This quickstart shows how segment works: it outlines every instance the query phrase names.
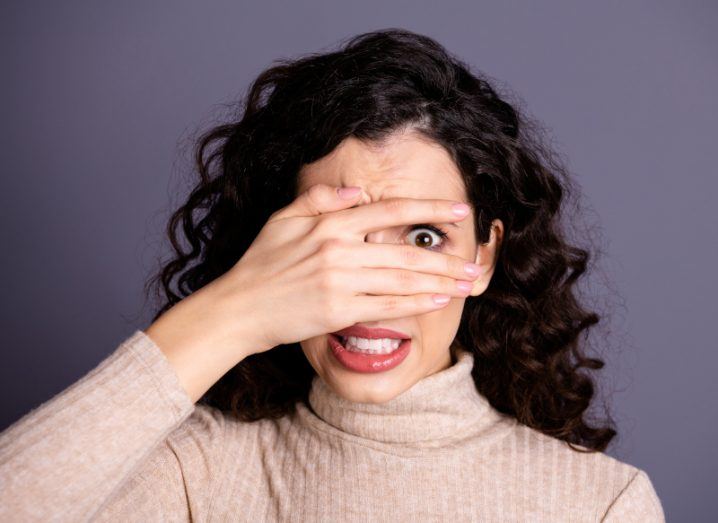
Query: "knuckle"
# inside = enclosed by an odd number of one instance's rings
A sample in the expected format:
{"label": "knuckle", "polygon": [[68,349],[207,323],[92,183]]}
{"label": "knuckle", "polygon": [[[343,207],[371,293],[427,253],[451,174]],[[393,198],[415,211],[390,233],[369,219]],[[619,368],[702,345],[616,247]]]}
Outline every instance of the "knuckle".
{"label": "knuckle", "polygon": [[384,296],[381,301],[380,306],[383,312],[394,312],[398,307],[399,301],[398,297],[393,295]]}
{"label": "knuckle", "polygon": [[401,255],[402,263],[408,266],[415,266],[420,264],[422,257],[424,253],[422,250],[409,245],[401,246]]}
{"label": "knuckle", "polygon": [[321,183],[317,183],[308,187],[305,193],[307,198],[313,201],[318,201],[318,200],[322,194],[326,189],[326,185]]}
{"label": "knuckle", "polygon": [[323,214],[315,217],[315,222],[314,226],[312,230],[312,234],[320,238],[326,238],[332,236],[332,230],[333,226],[332,221],[332,217],[327,214]]}
{"label": "knuckle", "polygon": [[319,277],[318,285],[320,289],[326,293],[331,295],[339,288],[341,280],[341,275],[339,271],[335,269],[326,269],[320,272]]}
{"label": "knuckle", "polygon": [[404,270],[399,270],[396,274],[397,283],[399,284],[400,288],[410,288],[417,283],[417,278],[412,271]]}
{"label": "knuckle", "polygon": [[335,238],[330,238],[324,241],[323,241],[318,251],[317,255],[323,266],[333,266],[340,260],[343,255],[342,253],[344,245],[342,240]]}
{"label": "knuckle", "polygon": [[387,199],[385,204],[386,212],[391,214],[394,218],[401,218],[405,214],[406,210],[406,203],[404,200],[397,198],[390,198],[392,199]]}
{"label": "knuckle", "polygon": [[316,184],[311,186],[307,189],[305,193],[305,197],[312,212],[319,214],[322,207],[323,195],[326,190],[326,185],[322,184]]}

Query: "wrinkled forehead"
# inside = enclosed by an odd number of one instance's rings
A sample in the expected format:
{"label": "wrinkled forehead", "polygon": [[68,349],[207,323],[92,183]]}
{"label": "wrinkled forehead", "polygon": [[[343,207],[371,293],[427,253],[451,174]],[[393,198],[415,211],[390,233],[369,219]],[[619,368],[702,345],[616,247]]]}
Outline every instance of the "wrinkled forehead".
{"label": "wrinkled forehead", "polygon": [[316,161],[301,167],[298,180],[298,194],[315,184],[322,183],[338,186],[361,186],[370,202],[395,197],[451,199],[465,201],[466,193],[460,172],[448,152],[440,145],[414,133],[397,133],[381,144],[369,143],[350,137],[341,142],[332,152]]}

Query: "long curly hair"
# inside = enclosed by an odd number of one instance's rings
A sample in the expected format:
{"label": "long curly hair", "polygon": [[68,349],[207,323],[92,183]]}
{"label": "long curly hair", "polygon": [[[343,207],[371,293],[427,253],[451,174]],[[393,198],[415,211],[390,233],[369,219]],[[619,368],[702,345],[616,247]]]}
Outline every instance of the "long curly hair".
{"label": "long curly hair", "polygon": [[[486,75],[476,72],[429,37],[403,29],[391,28],[357,35],[343,42],[340,50],[275,61],[253,81],[228,123],[218,124],[202,134],[192,148],[199,178],[183,205],[172,213],[167,230],[174,254],[145,285],[146,292],[154,285],[163,302],[152,321],[183,298],[230,270],[247,249],[273,212],[295,200],[299,167],[327,155],[347,136],[378,142],[399,128],[412,127],[444,147],[458,166],[476,214],[475,233],[479,242],[488,242],[490,222],[497,217],[504,222],[504,235],[492,281],[482,295],[466,298],[456,342],[476,357],[472,374],[478,391],[499,411],[513,416],[521,423],[566,442],[576,451],[603,451],[617,432],[609,425],[589,426],[587,410],[594,395],[594,380],[580,369],[601,369],[605,363],[584,353],[589,328],[599,322],[599,315],[580,302],[575,284],[588,268],[589,250],[570,242],[564,216],[567,198],[576,193],[576,187],[554,151],[543,143],[538,124],[501,96]],[[292,413],[296,401],[306,402],[314,371],[296,342],[246,357],[212,386],[198,402],[230,412],[245,422]]]}

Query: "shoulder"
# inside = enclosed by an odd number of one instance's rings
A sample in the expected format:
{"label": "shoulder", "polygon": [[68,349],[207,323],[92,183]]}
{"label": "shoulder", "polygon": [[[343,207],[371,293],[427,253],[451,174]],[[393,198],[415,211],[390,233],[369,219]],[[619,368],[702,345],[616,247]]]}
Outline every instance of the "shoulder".
{"label": "shoulder", "polygon": [[198,403],[192,412],[169,436],[167,440],[171,445],[188,451],[201,452],[208,457],[215,457],[220,463],[226,455],[242,455],[249,459],[256,452],[257,448],[267,445],[271,447],[281,437],[282,433],[292,430],[288,415],[278,419],[265,418],[255,421],[242,421],[230,412],[224,411],[216,407]]}
{"label": "shoulder", "polygon": [[202,404],[196,404],[193,410],[190,414],[170,435],[168,439],[177,442],[187,439],[193,439],[207,442],[216,443],[220,441],[224,438],[227,424],[227,417],[225,413],[214,407]]}
{"label": "shoulder", "polygon": [[510,437],[502,441],[503,451],[514,455],[518,477],[543,485],[541,492],[550,491],[551,499],[564,506],[590,512],[602,521],[634,521],[665,522],[661,504],[647,472],[602,452],[594,451],[580,445],[569,446],[567,442],[547,435],[530,427],[518,423]]}
{"label": "shoulder", "polygon": [[214,407],[200,404],[196,404],[190,415],[169,433],[164,443],[168,450],[172,452],[180,462],[191,464],[196,469],[196,465],[200,462],[206,475],[210,476],[217,473],[222,464],[222,453],[226,445],[227,417],[222,411]]}
{"label": "shoulder", "polygon": [[195,484],[198,488],[202,485],[217,485],[222,483],[227,474],[233,474],[228,457],[241,456],[243,466],[247,471],[254,468],[257,444],[261,439],[263,426],[267,425],[267,419],[256,422],[242,422],[230,413],[213,406],[197,403],[189,416],[180,424],[170,432],[164,442],[165,457],[160,459],[176,461],[182,470],[186,481]]}
{"label": "shoulder", "polygon": [[665,523],[665,516],[662,504],[646,471],[637,468],[631,478],[612,502],[604,514],[602,521],[609,522],[635,521]]}

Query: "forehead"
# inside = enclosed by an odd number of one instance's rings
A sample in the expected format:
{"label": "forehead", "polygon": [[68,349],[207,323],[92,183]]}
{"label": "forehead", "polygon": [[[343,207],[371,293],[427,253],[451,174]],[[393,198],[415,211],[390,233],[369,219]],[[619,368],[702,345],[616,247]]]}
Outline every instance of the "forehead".
{"label": "forehead", "polygon": [[312,163],[302,166],[299,173],[298,194],[312,185],[322,183],[339,186],[360,185],[373,201],[395,197],[454,199],[465,201],[467,196],[459,170],[448,152],[442,146],[415,132],[396,132],[381,144],[365,142],[353,137],[346,138],[329,154]]}

